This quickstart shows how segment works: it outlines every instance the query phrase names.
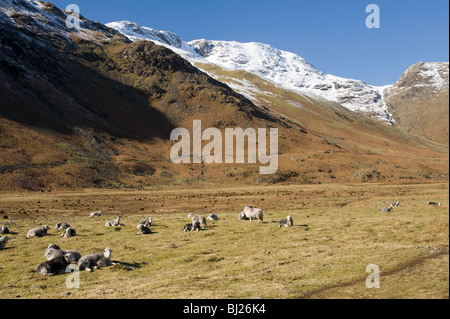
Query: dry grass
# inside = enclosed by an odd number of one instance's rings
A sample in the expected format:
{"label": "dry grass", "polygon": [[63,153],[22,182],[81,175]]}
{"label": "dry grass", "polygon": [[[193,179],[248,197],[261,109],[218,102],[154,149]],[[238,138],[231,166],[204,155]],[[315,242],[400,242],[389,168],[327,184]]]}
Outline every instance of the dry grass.
{"label": "dry grass", "polygon": [[[319,298],[449,298],[449,263],[448,250],[449,236],[448,184],[395,186],[366,184],[362,185],[323,185],[246,188],[163,189],[136,192],[126,191],[89,191],[76,193],[20,194],[0,194],[0,205],[8,219],[1,219],[14,232],[6,250],[0,251],[0,288],[4,298],[167,298]],[[109,246],[113,251],[112,259],[121,263],[124,267],[115,266],[90,273],[81,273],[80,289],[69,290],[65,285],[66,276],[44,277],[36,274],[35,269],[44,259],[43,255],[48,244],[53,242],[65,249],[76,249],[83,254],[98,252]],[[200,232],[186,233],[181,231],[190,210],[206,215],[211,212],[218,214],[221,219]],[[251,203],[265,209],[265,223],[261,224],[237,220],[237,214],[241,208]],[[377,264],[381,271],[381,289],[367,289],[365,267],[370,264]],[[51,235],[40,239],[25,239],[27,230],[40,224],[49,224],[52,228]],[[55,223],[67,220],[77,231],[79,236],[69,239],[59,237],[60,232],[53,229]],[[152,227],[153,235],[137,236],[137,221],[152,215],[156,225]],[[121,213],[125,225],[118,231],[104,226],[104,222]],[[293,215],[295,224],[293,228],[278,229],[274,222]],[[379,210],[398,198],[403,205],[387,216]],[[106,215],[98,219],[88,219],[89,212],[102,208]],[[437,200],[443,202],[443,207],[437,208],[426,206],[427,200]]]}

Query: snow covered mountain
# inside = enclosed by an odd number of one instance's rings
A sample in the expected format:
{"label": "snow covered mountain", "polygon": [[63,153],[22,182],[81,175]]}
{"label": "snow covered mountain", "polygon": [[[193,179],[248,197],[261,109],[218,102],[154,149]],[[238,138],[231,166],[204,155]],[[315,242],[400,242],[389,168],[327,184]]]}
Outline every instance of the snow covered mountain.
{"label": "snow covered mountain", "polygon": [[[142,27],[133,22],[122,21],[106,24],[110,27],[120,32],[133,41],[145,39],[167,47],[191,62],[208,63],[215,64],[227,70],[245,70],[286,89],[318,99],[324,99],[338,103],[355,112],[361,112],[388,122],[392,122],[391,116],[387,110],[383,97],[383,92],[386,87],[378,87],[369,85],[359,80],[349,79],[322,73],[302,57],[290,52],[279,50],[269,45],[260,43],[244,43],[225,41],[196,40],[189,42],[184,41],[174,33],[163,31],[159,31],[146,27]],[[232,87],[245,95],[247,88]]]}

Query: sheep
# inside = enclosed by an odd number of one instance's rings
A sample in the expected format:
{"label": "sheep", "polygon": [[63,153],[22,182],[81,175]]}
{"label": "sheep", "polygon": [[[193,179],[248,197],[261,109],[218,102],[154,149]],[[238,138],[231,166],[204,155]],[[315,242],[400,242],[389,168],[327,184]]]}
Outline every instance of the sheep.
{"label": "sheep", "polygon": [[183,229],[184,232],[190,232],[195,230],[199,231],[201,230],[200,226],[200,222],[198,221],[194,221],[190,224],[186,224]]}
{"label": "sheep", "polygon": [[261,209],[257,208],[253,208],[252,206],[247,206],[249,207],[245,207],[243,213],[244,211],[245,216],[250,220],[250,222],[255,219],[256,220],[257,218],[258,222],[259,223],[263,223],[263,212]]}
{"label": "sheep", "polygon": [[397,201],[393,203],[389,206],[396,207],[400,207],[400,203],[401,202]]}
{"label": "sheep", "polygon": [[63,255],[58,257],[42,263],[38,266],[37,271],[37,273],[43,275],[48,276],[52,276],[65,273],[68,265],[70,265],[72,262],[76,262],[75,257],[74,255],[70,254],[65,254]]}
{"label": "sheep", "polygon": [[101,267],[105,267],[113,265],[113,264],[110,259],[111,257],[112,250],[110,248],[106,248],[103,252],[84,256],[78,261],[78,266],[80,271],[85,270],[91,273],[93,269],[97,269]]}
{"label": "sheep", "polygon": [[47,225],[40,227],[29,230],[27,234],[27,238],[40,237],[42,237],[48,235],[47,232],[51,228]]}
{"label": "sheep", "polygon": [[70,227],[72,227],[66,222],[62,222],[64,223],[58,223],[55,225],[55,229],[58,230],[65,230]]}
{"label": "sheep", "polygon": [[70,238],[76,236],[76,230],[71,227],[67,227],[69,228],[65,229],[61,236],[62,237]]}
{"label": "sheep", "polygon": [[212,222],[212,220],[216,221],[220,219],[219,218],[216,214],[210,214],[207,219],[207,220],[211,220]]}
{"label": "sheep", "polygon": [[287,219],[280,220],[278,224],[279,229],[280,228],[283,227],[292,227],[294,225],[293,222],[293,218],[291,216],[287,216]]}
{"label": "sheep", "polygon": [[121,216],[118,216],[115,220],[111,221],[107,221],[105,224],[106,227],[119,227],[121,226],[120,223]]}
{"label": "sheep", "polygon": [[428,201],[428,203],[426,204],[436,207],[441,207],[441,203],[439,202],[434,202]]}
{"label": "sheep", "polygon": [[10,234],[10,233],[9,229],[5,226],[2,226],[0,229],[0,234],[4,235],[9,234]]}
{"label": "sheep", "polygon": [[45,258],[49,261],[56,258],[69,254],[73,256],[74,256],[75,262],[78,262],[81,257],[82,257],[80,253],[76,251],[72,250],[63,250],[58,246],[54,244],[50,244],[47,249],[44,255]]}
{"label": "sheep", "polygon": [[0,250],[4,250],[6,245],[6,243],[11,239],[7,236],[2,236],[0,239]]}
{"label": "sheep", "polygon": [[148,218],[143,220],[139,222],[138,226],[137,227],[139,230],[140,225],[144,225],[144,226],[148,227],[152,226],[152,217],[150,217]]}
{"label": "sheep", "polygon": [[144,235],[149,234],[151,233],[151,229],[147,226],[146,226],[143,224],[139,224],[138,227],[139,231],[137,235]]}
{"label": "sheep", "polygon": [[93,212],[90,214],[90,218],[96,217],[100,217],[102,215],[102,211],[100,211],[102,210]]}
{"label": "sheep", "polygon": [[392,212],[392,211],[394,207],[392,205],[388,207],[382,209],[381,212],[385,213],[389,213]]}
{"label": "sheep", "polygon": [[192,219],[193,222],[198,221],[203,227],[207,227],[207,225],[206,218],[204,216],[200,215],[196,215],[192,213],[189,213],[188,216],[188,218]]}

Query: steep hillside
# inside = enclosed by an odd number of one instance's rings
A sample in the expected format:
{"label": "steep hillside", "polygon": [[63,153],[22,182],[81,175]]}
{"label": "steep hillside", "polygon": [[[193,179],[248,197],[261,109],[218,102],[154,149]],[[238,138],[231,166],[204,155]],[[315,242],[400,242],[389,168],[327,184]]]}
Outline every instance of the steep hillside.
{"label": "steep hillside", "polygon": [[449,139],[449,63],[424,63],[420,62],[407,69],[395,85],[385,91],[385,97],[388,109],[392,113],[398,127],[404,130],[427,138],[448,145]]}
{"label": "steep hillside", "polygon": [[[246,71],[230,71],[211,64],[193,66],[174,50],[143,40],[133,42],[115,30],[82,18],[80,31],[65,27],[66,13],[49,3],[30,0],[0,0],[0,190],[46,190],[96,187],[105,188],[139,188],[156,185],[237,184],[380,182],[400,183],[448,180],[448,149],[402,132],[391,126],[353,112],[337,103],[309,97],[278,87],[271,82]],[[202,128],[279,128],[279,169],[275,175],[259,175],[260,164],[172,164],[169,154],[174,142],[169,140],[171,130],[180,126],[192,132],[193,120],[202,120]],[[175,35],[163,34],[168,42],[176,41]],[[240,94],[253,91],[255,95],[248,98]],[[196,68],[203,68],[208,74]]]}

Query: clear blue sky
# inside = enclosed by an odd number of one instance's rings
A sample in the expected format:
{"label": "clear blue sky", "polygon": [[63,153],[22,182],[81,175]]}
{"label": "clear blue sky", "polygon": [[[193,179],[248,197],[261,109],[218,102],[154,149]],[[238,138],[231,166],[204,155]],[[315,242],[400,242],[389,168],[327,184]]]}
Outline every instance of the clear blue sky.
{"label": "clear blue sky", "polygon": [[[318,1],[302,0],[116,0],[52,0],[54,4],[63,9],[70,3],[79,4],[82,16],[103,23],[121,20],[131,20],[141,25],[161,30],[172,31],[187,41],[202,38],[213,40],[232,40],[240,42],[260,42],[269,44],[279,49],[291,51],[305,58],[318,69],[326,73],[344,77],[359,79],[373,85],[385,85],[394,83],[409,66],[419,61],[428,62],[449,61],[449,0],[324,0]],[[365,10],[366,6],[372,3],[377,4],[381,11],[381,29],[367,29],[365,23],[368,14]]]}

